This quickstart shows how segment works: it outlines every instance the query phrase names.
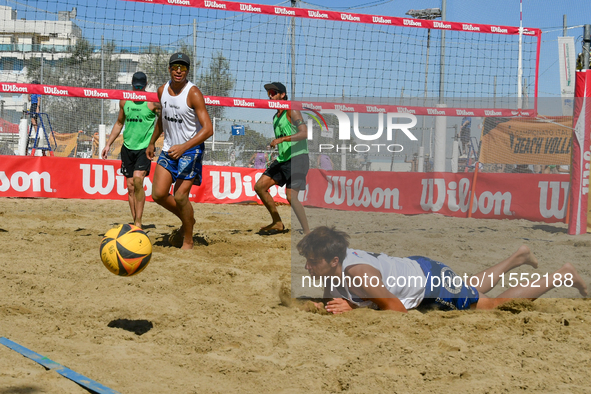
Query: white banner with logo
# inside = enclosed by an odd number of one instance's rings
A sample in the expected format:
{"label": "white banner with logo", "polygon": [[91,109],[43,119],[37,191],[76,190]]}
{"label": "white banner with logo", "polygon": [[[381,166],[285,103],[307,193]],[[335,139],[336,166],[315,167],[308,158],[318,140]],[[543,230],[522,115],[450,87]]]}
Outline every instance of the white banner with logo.
{"label": "white banner with logo", "polygon": [[573,111],[573,107],[575,87],[576,58],[574,37],[558,37],[559,63],[560,78],[562,103],[564,116],[571,116]]}

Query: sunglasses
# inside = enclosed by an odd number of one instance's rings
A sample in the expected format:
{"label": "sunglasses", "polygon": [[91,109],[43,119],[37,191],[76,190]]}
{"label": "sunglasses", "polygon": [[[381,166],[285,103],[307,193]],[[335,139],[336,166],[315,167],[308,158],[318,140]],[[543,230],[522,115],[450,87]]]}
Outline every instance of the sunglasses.
{"label": "sunglasses", "polygon": [[133,85],[133,88],[137,90],[141,90],[145,87],[142,85]]}
{"label": "sunglasses", "polygon": [[280,93],[280,92],[277,91],[273,89],[269,89],[268,91],[268,95],[271,97],[276,95]]}
{"label": "sunglasses", "polygon": [[189,68],[185,65],[177,64],[173,64],[170,66],[171,70],[177,70],[183,72],[187,71],[188,69]]}

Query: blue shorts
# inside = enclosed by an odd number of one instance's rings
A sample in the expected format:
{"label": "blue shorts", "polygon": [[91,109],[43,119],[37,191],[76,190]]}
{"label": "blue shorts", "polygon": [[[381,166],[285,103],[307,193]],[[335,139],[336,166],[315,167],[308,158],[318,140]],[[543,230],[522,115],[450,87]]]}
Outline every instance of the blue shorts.
{"label": "blue shorts", "polygon": [[200,186],[202,182],[202,168],[203,150],[200,145],[195,152],[190,153],[186,152],[177,160],[170,158],[166,152],[162,151],[156,163],[170,172],[172,177],[173,183],[177,181],[177,179],[186,180],[193,179],[193,184]]}
{"label": "blue shorts", "polygon": [[419,306],[435,306],[442,310],[463,310],[470,309],[470,305],[479,301],[479,294],[476,288],[466,285],[457,274],[444,264],[422,256],[410,256],[408,258],[417,262],[420,266],[427,278],[424,299]]}

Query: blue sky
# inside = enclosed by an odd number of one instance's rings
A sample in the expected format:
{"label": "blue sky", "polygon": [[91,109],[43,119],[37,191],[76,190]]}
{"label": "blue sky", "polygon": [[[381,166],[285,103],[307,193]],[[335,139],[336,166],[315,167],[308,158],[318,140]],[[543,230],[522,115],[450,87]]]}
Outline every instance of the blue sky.
{"label": "blue sky", "polygon": [[[591,7],[588,1],[576,0],[563,1],[541,0],[523,0],[522,4],[523,12],[523,27],[540,28],[543,32],[540,63],[540,78],[539,97],[556,97],[560,94],[558,63],[558,52],[557,37],[563,35],[563,15],[567,16],[568,35],[575,37],[576,48],[580,48],[582,42],[583,24],[591,24]],[[446,5],[448,21],[519,26],[520,20],[520,0],[497,0],[493,1],[471,0],[447,0]],[[401,17],[406,17],[405,13],[410,9],[441,8],[442,0],[410,0],[377,1],[327,0],[323,1],[300,2],[302,8],[314,8],[318,6],[336,11],[343,11]],[[261,0],[259,4],[278,4],[277,2]],[[280,4],[287,5],[291,2],[287,1]]]}

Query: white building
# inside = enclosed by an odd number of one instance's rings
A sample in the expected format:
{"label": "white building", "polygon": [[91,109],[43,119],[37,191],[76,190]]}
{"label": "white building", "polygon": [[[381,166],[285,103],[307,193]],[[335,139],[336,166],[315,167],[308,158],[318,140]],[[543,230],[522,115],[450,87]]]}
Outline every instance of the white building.
{"label": "white building", "polygon": [[3,52],[6,51],[21,54],[21,60],[24,53],[52,51],[58,52],[66,52],[72,46],[76,44],[77,39],[82,37],[81,29],[73,23],[70,19],[76,17],[76,10],[59,12],[59,21],[45,21],[18,19],[16,10],[6,6],[0,6],[0,43]]}
{"label": "white building", "polygon": [[[30,59],[39,59],[42,65],[40,82],[43,83],[43,69],[59,66],[60,61],[70,55],[72,49],[83,36],[82,31],[72,20],[76,18],[76,7],[69,11],[58,11],[58,21],[42,20],[32,20],[18,19],[17,11],[7,6],[0,6],[0,82],[28,83],[32,82],[27,76],[27,64]],[[141,55],[130,53],[117,53],[120,65],[120,71],[117,76],[118,82],[117,89],[129,89],[132,75],[137,70]],[[3,93],[1,98],[6,119],[14,123],[19,118],[28,99],[27,95]],[[100,51],[94,54],[100,58]],[[108,104],[113,106],[113,102]]]}

